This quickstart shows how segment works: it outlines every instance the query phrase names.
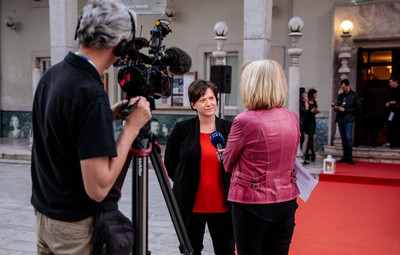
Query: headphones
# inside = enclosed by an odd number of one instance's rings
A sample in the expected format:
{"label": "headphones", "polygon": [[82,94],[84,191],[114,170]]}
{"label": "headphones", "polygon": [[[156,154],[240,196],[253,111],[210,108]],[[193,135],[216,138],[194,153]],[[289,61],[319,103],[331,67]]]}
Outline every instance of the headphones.
{"label": "headphones", "polygon": [[[123,56],[132,48],[135,38],[135,29],[134,20],[132,15],[128,9],[127,10],[131,21],[132,31],[133,37],[132,35],[132,40],[128,42],[126,39],[122,40],[116,47],[113,52],[114,55],[119,57]],[[74,39],[77,40],[78,35],[77,34],[78,30],[80,26],[80,21],[81,23],[82,16],[81,16],[78,22],[76,30]]]}
{"label": "headphones", "polygon": [[132,37],[131,41],[128,42],[126,39],[122,40],[116,47],[113,52],[114,55],[119,57],[123,56],[132,48],[135,38],[135,29],[134,20],[132,15],[128,9],[127,10],[128,12],[130,17],[132,29]]}

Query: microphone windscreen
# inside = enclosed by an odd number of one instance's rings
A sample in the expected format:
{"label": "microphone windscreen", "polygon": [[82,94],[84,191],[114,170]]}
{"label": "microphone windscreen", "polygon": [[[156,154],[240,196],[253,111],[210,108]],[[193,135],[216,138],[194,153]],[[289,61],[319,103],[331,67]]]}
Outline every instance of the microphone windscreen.
{"label": "microphone windscreen", "polygon": [[168,60],[166,61],[170,68],[171,73],[179,75],[182,75],[186,73],[190,70],[192,64],[191,57],[184,51],[176,47],[170,47],[165,50],[165,54],[168,55]]}
{"label": "microphone windscreen", "polygon": [[215,131],[210,134],[210,138],[211,142],[214,147],[218,148],[218,144],[222,146],[220,147],[224,147],[225,143],[224,144],[224,139],[221,133],[217,131]]}

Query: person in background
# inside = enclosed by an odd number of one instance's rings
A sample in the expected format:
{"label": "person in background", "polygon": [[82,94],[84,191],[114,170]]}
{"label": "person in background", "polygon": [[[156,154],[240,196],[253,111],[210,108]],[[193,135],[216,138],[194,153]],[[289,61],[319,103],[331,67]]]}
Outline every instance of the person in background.
{"label": "person in background", "polygon": [[393,75],[389,81],[389,86],[391,87],[391,91],[389,101],[387,101],[385,105],[389,112],[388,122],[387,129],[387,141],[384,145],[384,147],[389,148],[392,146],[400,147],[400,94],[399,79]]}
{"label": "person in background", "polygon": [[168,175],[173,181],[173,190],[195,255],[200,255],[203,248],[203,239],[207,223],[213,244],[215,255],[233,255],[235,250],[230,209],[227,202],[227,192],[229,187],[230,175],[226,173],[217,155],[217,150],[210,141],[210,134],[215,131],[219,131],[226,140],[231,128],[231,121],[220,119],[215,116],[218,101],[217,92],[217,87],[209,81],[199,79],[192,82],[187,90],[191,108],[197,112],[197,116],[191,119],[177,122],[170,135],[165,149],[165,164]]}
{"label": "person in background", "polygon": [[[119,59],[133,42],[135,27],[135,14],[124,5],[114,0],[91,0],[84,8],[76,33],[79,44],[78,52],[69,52],[64,60],[48,69],[41,78],[35,93],[32,112],[33,142],[31,167],[32,189],[31,202],[35,210],[37,234],[37,254],[53,254],[92,255],[93,247],[92,241],[94,216],[102,212],[117,210],[120,192],[114,184],[123,168],[132,144],[141,129],[151,118],[150,105],[144,97],[137,97],[116,103],[112,108],[100,77],[103,72]],[[129,104],[137,104],[133,111],[126,118],[126,122],[117,141],[114,140],[112,120],[122,120],[121,110]]]}
{"label": "person in background", "polygon": [[[299,102],[300,114],[300,131],[301,135],[300,140],[300,149],[302,152],[303,148],[303,144],[305,139],[304,127],[304,123],[306,115],[306,114],[308,111],[308,99],[306,91],[304,87],[301,87],[300,90],[300,98]],[[309,160],[306,160],[305,156],[304,159],[303,164],[309,164]]]}
{"label": "person in background", "polygon": [[351,89],[349,81],[346,79],[340,80],[340,89],[344,92],[338,95],[337,104],[333,106],[333,110],[337,111],[336,120],[339,129],[342,142],[343,152],[343,157],[337,162],[346,162],[351,164],[355,164],[352,158],[353,136],[353,125],[361,106],[361,102],[357,94]]}
{"label": "person in background", "polygon": [[[316,119],[315,115],[319,113],[320,112],[318,109],[318,104],[316,100],[317,95],[317,91],[314,89],[310,89],[308,92],[308,110],[305,117],[304,126],[305,132],[308,136],[307,144],[305,154],[305,160],[310,160],[310,158],[313,163],[315,160],[315,154],[314,137],[316,129]],[[311,150],[311,158],[309,153]]]}
{"label": "person in background", "polygon": [[266,254],[277,255],[288,254],[295,224],[295,213],[298,206],[296,201],[299,191],[296,185],[295,171],[293,169],[295,163],[300,137],[299,120],[297,114],[283,107],[287,96],[287,86],[284,74],[280,65],[272,60],[260,60],[245,64],[242,68],[241,81],[240,81],[243,104],[248,110],[239,114],[234,119],[223,156],[226,171],[232,175],[228,198],[231,203],[234,231],[238,255],[257,255]]}
{"label": "person in background", "polygon": [[370,144],[373,148],[377,146],[377,139],[379,132],[379,130],[383,128],[385,121],[385,104],[387,100],[387,93],[385,89],[380,86],[380,82],[377,78],[373,78],[373,79],[369,81],[370,87],[367,91],[366,100],[366,116],[368,123],[369,128],[369,132],[371,135],[370,140],[371,138]]}

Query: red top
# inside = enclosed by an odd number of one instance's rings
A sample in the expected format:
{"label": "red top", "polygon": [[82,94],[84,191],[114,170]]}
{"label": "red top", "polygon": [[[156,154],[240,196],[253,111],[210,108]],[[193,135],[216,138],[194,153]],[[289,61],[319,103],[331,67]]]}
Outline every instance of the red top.
{"label": "red top", "polygon": [[202,154],[201,153],[200,180],[199,185],[197,191],[195,203],[193,210],[193,212],[200,213],[217,213],[228,212],[229,208],[226,201],[225,196],[222,179],[221,166],[216,153],[217,149],[213,146],[210,140],[210,133],[200,133],[200,142]]}

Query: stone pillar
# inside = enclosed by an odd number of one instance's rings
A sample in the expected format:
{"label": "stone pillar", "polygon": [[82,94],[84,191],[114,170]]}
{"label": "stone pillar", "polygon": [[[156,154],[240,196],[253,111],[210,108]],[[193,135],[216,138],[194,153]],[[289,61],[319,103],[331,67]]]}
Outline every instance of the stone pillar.
{"label": "stone pillar", "polygon": [[[341,36],[343,40],[343,45],[339,50],[339,54],[338,58],[341,59],[341,65],[338,71],[341,80],[346,79],[348,79],[348,74],[350,73],[350,69],[348,65],[349,60],[351,57],[351,47],[348,46],[348,43],[351,36],[350,34],[342,34]],[[338,126],[336,123],[335,127],[336,127],[333,144],[335,146],[341,147],[342,143]],[[342,91],[340,89],[338,93],[339,95]]]}
{"label": "stone pillar", "polygon": [[[39,81],[43,74],[42,73],[39,68],[35,68],[32,73],[32,98],[34,98],[35,92]],[[33,141],[33,137],[32,126],[29,135],[29,142],[28,149],[30,150],[32,149]]]}
{"label": "stone pillar", "polygon": [[51,56],[51,64],[53,65],[59,62],[64,59],[65,55],[70,51],[76,51],[78,43],[74,39],[75,32],[78,20],[78,0],[49,0],[50,24],[50,34]]}
{"label": "stone pillar", "polygon": [[288,108],[299,116],[300,116],[299,105],[299,101],[300,75],[299,58],[303,50],[300,48],[298,48],[298,41],[302,35],[301,31],[304,26],[303,20],[299,17],[293,17],[289,22],[289,28],[291,31],[290,35],[292,42],[292,48],[288,49],[288,53],[291,58],[291,65],[289,68],[289,88],[288,92],[289,92]]}
{"label": "stone pillar", "polygon": [[[217,42],[217,50],[212,52],[213,57],[216,59],[216,65],[226,65],[226,58],[227,52],[223,50],[223,45],[226,39],[227,39],[226,36],[229,30],[228,27],[226,23],[222,21],[215,23],[214,30],[216,37],[214,38]],[[225,94],[219,93],[219,117],[223,119],[224,118],[225,98]]]}
{"label": "stone pillar", "polygon": [[[300,48],[298,48],[298,42],[302,34],[301,32],[304,27],[304,21],[299,17],[294,17],[289,20],[288,26],[291,32],[289,35],[292,41],[292,48],[288,49],[288,53],[291,58],[291,67],[290,65],[289,70],[288,99],[289,97],[288,104],[288,109],[296,113],[300,119],[299,99],[300,97],[299,93],[300,83],[300,75],[299,58],[303,50]],[[299,145],[297,153],[298,158],[303,156],[302,152]]]}
{"label": "stone pillar", "polygon": [[341,59],[341,65],[338,71],[338,72],[340,75],[341,80],[346,79],[348,79],[348,74],[350,73],[350,69],[348,65],[348,61],[351,57],[351,47],[348,46],[348,43],[351,36],[350,34],[342,34],[341,36],[343,40],[343,45],[339,50],[340,52],[338,58]]}
{"label": "stone pillar", "polygon": [[273,0],[244,0],[244,48],[243,59],[244,63],[257,60],[269,58],[270,50],[271,38],[272,14]]}

